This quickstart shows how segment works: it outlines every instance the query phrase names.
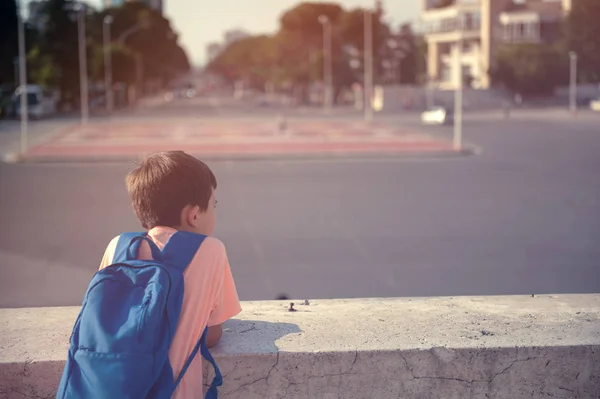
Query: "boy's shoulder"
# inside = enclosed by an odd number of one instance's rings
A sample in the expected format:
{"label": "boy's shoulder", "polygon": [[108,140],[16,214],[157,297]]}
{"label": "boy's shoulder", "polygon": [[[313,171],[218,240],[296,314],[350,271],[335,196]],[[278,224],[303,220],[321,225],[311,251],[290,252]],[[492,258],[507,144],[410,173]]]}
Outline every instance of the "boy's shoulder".
{"label": "boy's shoulder", "polygon": [[[198,250],[195,258],[204,258],[208,257],[213,259],[227,257],[225,244],[220,240],[211,236],[207,236]],[[121,235],[116,235],[109,243],[105,251],[103,262],[104,266],[108,266],[105,264],[113,258],[120,236]],[[161,243],[156,243],[161,247],[165,246],[166,242]]]}
{"label": "boy's shoulder", "polygon": [[201,245],[192,261],[192,264],[201,264],[205,268],[207,263],[212,263],[217,264],[222,263],[227,260],[227,255],[225,246],[219,239],[209,236],[207,236]]}
{"label": "boy's shoulder", "polygon": [[225,252],[226,250],[224,243],[220,240],[216,238],[211,236],[207,236],[204,240],[200,248],[201,249],[204,247],[213,250],[221,252]]}

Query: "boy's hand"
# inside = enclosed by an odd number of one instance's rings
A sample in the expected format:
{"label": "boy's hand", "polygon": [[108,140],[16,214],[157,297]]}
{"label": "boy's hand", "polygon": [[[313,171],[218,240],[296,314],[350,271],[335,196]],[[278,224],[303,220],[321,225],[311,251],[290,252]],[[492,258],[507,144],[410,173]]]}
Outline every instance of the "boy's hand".
{"label": "boy's hand", "polygon": [[206,341],[208,348],[211,348],[215,346],[219,341],[222,335],[222,324],[214,326],[209,326],[208,329],[207,337]]}

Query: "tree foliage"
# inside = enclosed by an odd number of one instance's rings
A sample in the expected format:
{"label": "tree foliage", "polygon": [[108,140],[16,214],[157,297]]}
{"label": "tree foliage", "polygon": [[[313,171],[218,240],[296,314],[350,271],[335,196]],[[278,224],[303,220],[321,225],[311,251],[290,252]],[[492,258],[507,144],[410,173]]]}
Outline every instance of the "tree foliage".
{"label": "tree foliage", "polygon": [[600,1],[596,0],[575,0],[573,3],[573,8],[566,21],[566,42],[565,51],[574,51],[578,56],[578,66],[581,81],[594,83],[600,81]]}
{"label": "tree foliage", "polygon": [[[242,80],[251,86],[260,89],[268,82],[285,87],[295,87],[301,91],[304,98],[310,84],[324,81],[324,56],[323,41],[324,29],[322,17],[326,17],[332,31],[332,55],[334,91],[337,93],[357,82],[362,82],[364,75],[364,37],[365,9],[344,10],[340,5],[333,3],[316,3],[304,2],[284,13],[280,19],[280,29],[272,36],[259,36],[237,41],[229,46],[207,66],[207,70],[220,75],[230,81]],[[373,49],[375,82],[381,82],[383,75],[383,59],[390,56],[387,39],[393,35],[391,28],[384,21],[383,10],[377,10],[372,14],[373,24]],[[416,56],[409,54],[417,49],[411,32],[403,31],[401,40],[407,43],[406,55],[407,81],[414,82]]]}
{"label": "tree foliage", "polygon": [[501,84],[511,91],[525,95],[545,95],[552,94],[555,88],[563,83],[567,74],[563,58],[555,46],[543,44],[517,44],[513,45],[507,45],[498,51],[495,67],[491,71],[492,78],[496,84]]}
{"label": "tree foliage", "polygon": [[[40,51],[39,57],[47,59],[55,68],[53,80],[62,94],[61,99],[65,102],[70,102],[77,98],[79,87],[78,35],[77,18],[77,13],[74,2],[70,0],[48,0],[44,3],[42,11],[46,16],[46,25],[43,33],[40,37],[39,47]],[[42,81],[35,81],[32,83],[45,83]]]}
{"label": "tree foliage", "polygon": [[114,20],[111,26],[111,34],[114,45],[110,48],[115,51],[113,65],[113,73],[118,81],[131,82],[131,75],[122,70],[130,69],[133,61],[126,56],[133,58],[135,54],[139,54],[142,59],[144,79],[158,79],[166,82],[190,69],[189,61],[184,51],[177,43],[178,38],[167,19],[155,10],[149,8],[140,2],[129,2],[120,7],[108,9],[96,15],[92,21],[93,28],[92,39],[96,46],[102,47],[102,22],[106,14],[112,15]]}
{"label": "tree foliage", "polygon": [[14,81],[14,67],[13,60],[18,54],[18,50],[17,27],[18,23],[17,16],[17,5],[15,0],[2,0],[0,3],[0,84]]}
{"label": "tree foliage", "polygon": [[[132,84],[136,79],[136,55],[142,60],[144,82],[153,79],[165,84],[191,68],[186,53],[177,42],[178,39],[171,26],[169,21],[156,11],[139,2],[132,2],[116,8],[106,9],[99,13],[88,7],[86,11],[86,45],[88,61],[88,73],[92,80],[102,82],[104,77],[103,19],[108,13],[115,19],[111,27],[112,40],[109,46],[112,56],[114,81]],[[79,97],[79,47],[76,2],[72,0],[45,0],[40,11],[40,20],[44,21],[42,31],[35,31],[32,26],[28,26],[26,40],[29,82],[60,89],[62,102],[76,102]],[[17,8],[15,0],[1,0],[0,5],[0,82],[14,82],[14,67],[12,61],[17,54]],[[129,32],[126,39],[119,43],[118,39],[124,32]]]}

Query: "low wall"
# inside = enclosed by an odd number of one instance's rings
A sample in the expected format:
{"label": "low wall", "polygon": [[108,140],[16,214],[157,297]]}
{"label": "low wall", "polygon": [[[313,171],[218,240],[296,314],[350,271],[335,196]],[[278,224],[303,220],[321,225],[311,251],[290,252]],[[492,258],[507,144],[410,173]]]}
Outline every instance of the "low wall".
{"label": "low wall", "polygon": [[[289,301],[243,302],[244,311],[239,317],[226,323],[222,341],[213,351],[224,376],[224,384],[220,389],[220,398],[379,398],[600,398],[600,295],[539,296],[316,300],[307,305],[296,301],[293,311],[289,311]],[[63,367],[72,325],[79,309],[74,307],[58,308],[0,309],[0,398],[51,398],[55,393]]]}

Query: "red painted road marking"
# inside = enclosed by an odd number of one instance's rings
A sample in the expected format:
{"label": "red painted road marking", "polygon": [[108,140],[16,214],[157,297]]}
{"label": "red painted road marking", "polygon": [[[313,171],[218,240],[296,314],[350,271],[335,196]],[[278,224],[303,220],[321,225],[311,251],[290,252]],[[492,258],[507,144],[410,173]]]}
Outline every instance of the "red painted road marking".
{"label": "red painted road marking", "polygon": [[438,142],[380,142],[378,143],[273,143],[229,144],[181,145],[171,144],[128,146],[99,146],[39,147],[29,152],[29,156],[63,156],[132,155],[160,151],[181,149],[188,152],[208,155],[245,154],[271,154],[280,153],[291,154],[296,153],[311,154],[336,152],[355,153],[382,152],[446,151],[452,149],[449,144]]}
{"label": "red painted road marking", "polygon": [[[289,141],[283,141],[275,133],[275,127],[263,122],[248,121],[242,122],[210,122],[189,122],[170,124],[159,122],[154,124],[146,123],[131,123],[91,124],[87,127],[73,126],[48,143],[31,149],[28,154],[32,157],[63,157],[129,155],[174,149],[180,149],[197,154],[214,155],[275,154],[380,153],[390,153],[440,151],[452,151],[449,142],[437,140],[429,136],[405,131],[380,124],[369,126],[363,126],[357,123],[333,122],[323,121],[294,123]],[[375,139],[375,134],[387,130],[389,140]],[[249,140],[254,137],[263,139],[255,142],[236,142],[236,138]],[[316,141],[305,141],[311,138]]]}

